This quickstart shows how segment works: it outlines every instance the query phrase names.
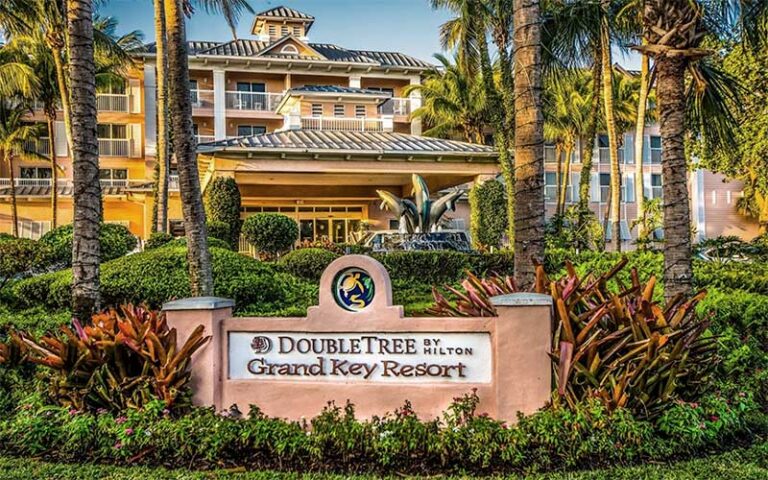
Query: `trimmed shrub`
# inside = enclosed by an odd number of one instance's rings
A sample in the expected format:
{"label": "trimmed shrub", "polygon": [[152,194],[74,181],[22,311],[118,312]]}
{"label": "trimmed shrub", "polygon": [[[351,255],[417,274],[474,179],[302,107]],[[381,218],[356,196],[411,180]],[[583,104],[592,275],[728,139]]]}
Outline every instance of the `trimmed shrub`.
{"label": "trimmed shrub", "polygon": [[[251,314],[281,314],[288,312],[303,314],[308,306],[316,301],[317,288],[293,277],[289,274],[277,271],[275,267],[228,250],[215,247],[211,249],[215,295],[235,300],[238,311],[246,311]],[[187,269],[186,248],[167,246],[161,248],[124,257],[102,264],[101,275],[102,300],[105,306],[113,306],[126,303],[146,303],[152,308],[157,308],[169,300],[191,296]],[[69,307],[72,276],[70,269],[21,280],[12,286],[12,292],[20,308],[29,308],[42,304],[53,309],[65,309]]]}
{"label": "trimmed shrub", "polygon": [[[105,262],[125,255],[135,249],[137,245],[137,238],[125,227],[118,224],[102,223],[100,229],[101,261]],[[71,266],[72,260],[73,225],[69,224],[53,229],[42,236],[40,242],[50,248],[52,262],[59,265]]]}
{"label": "trimmed shrub", "polygon": [[40,269],[40,266],[47,264],[50,254],[46,246],[39,243],[33,240],[20,238],[15,238],[8,240],[0,241],[0,291],[12,279],[21,276],[27,276]]}
{"label": "trimmed shrub", "polygon": [[[219,248],[221,249],[232,250],[232,249],[229,243],[221,239],[215,238],[209,236],[207,239],[209,249],[210,248]],[[176,248],[181,247],[186,248],[187,241],[186,237],[181,237],[173,239],[171,242],[166,243],[163,247],[172,247]]]}
{"label": "trimmed shrub", "polygon": [[273,213],[260,213],[249,217],[244,221],[242,229],[243,233],[250,244],[254,246],[260,253],[264,253],[271,256],[288,250],[296,242],[299,232],[297,223],[292,219],[284,215]]}
{"label": "trimmed shrub", "polygon": [[446,251],[394,251],[381,254],[373,254],[372,256],[381,262],[387,269],[392,279],[405,280],[433,285],[437,285],[445,283],[451,283],[463,278],[465,271],[470,268],[469,256],[460,252]]}
{"label": "trimmed shrub", "polygon": [[215,238],[221,240],[229,245],[231,250],[236,245],[230,244],[231,240],[230,225],[225,222],[213,220],[209,220],[206,225],[208,233],[208,238]]}
{"label": "trimmed shrub", "polygon": [[[206,213],[209,223],[209,235],[227,241],[230,245],[230,249],[236,249],[238,244],[242,225],[240,217],[241,203],[241,196],[237,184],[233,178],[221,177],[216,177],[211,183],[207,190],[205,198]],[[221,222],[227,226],[227,232],[212,232],[210,227],[213,222]]]}
{"label": "trimmed shrub", "polygon": [[481,184],[474,184],[469,193],[469,200],[471,208],[471,234],[473,247],[480,250],[499,247],[503,236],[508,226],[507,202],[503,184],[495,180],[489,180]]}
{"label": "trimmed shrub", "polygon": [[13,235],[8,233],[0,232],[0,242],[16,239]]}
{"label": "trimmed shrub", "polygon": [[487,276],[491,274],[504,275],[514,275],[514,252],[510,250],[501,250],[493,253],[484,253],[476,255],[471,255],[469,258],[471,266],[471,271],[478,276]]}
{"label": "trimmed shrub", "polygon": [[174,237],[170,234],[163,232],[153,232],[150,236],[145,242],[144,247],[145,250],[149,250],[161,247],[161,246],[165,245],[174,240]]}
{"label": "trimmed shrub", "polygon": [[314,281],[318,281],[326,267],[340,256],[328,250],[316,248],[305,248],[292,251],[288,253],[280,259],[279,263],[285,270],[294,275]]}

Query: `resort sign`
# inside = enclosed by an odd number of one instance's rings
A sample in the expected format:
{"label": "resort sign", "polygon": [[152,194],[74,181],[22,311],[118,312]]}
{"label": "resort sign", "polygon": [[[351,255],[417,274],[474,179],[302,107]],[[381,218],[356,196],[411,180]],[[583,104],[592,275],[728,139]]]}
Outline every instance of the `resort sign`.
{"label": "resort sign", "polygon": [[498,419],[515,420],[517,412],[530,413],[547,403],[551,389],[551,363],[548,355],[551,342],[551,298],[545,295],[515,294],[494,298],[499,317],[459,318],[404,317],[402,307],[393,305],[391,284],[387,271],[379,262],[369,256],[347,255],[330,264],[321,278],[319,304],[309,309],[305,318],[260,318],[232,317],[232,301],[215,298],[184,299],[164,305],[169,325],[176,328],[181,341],[201,323],[213,340],[193,357],[192,379],[194,403],[223,409],[235,404],[243,409],[256,404],[266,415],[294,419],[316,416],[329,401],[354,403],[357,415],[364,418],[393,411],[408,400],[417,414],[433,419],[447,407],[453,398],[475,389],[480,398],[480,409]]}

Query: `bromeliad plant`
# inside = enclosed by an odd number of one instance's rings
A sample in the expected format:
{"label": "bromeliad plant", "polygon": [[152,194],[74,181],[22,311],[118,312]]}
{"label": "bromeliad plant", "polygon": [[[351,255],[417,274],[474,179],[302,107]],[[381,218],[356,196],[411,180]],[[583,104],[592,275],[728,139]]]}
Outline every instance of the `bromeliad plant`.
{"label": "bromeliad plant", "polygon": [[[599,398],[608,409],[628,408],[641,417],[655,417],[673,401],[697,396],[704,387],[715,363],[716,339],[706,333],[709,323],[708,318],[697,318],[694,312],[696,304],[707,294],[703,291],[690,298],[677,297],[664,308],[652,299],[657,280],[653,277],[645,284],[641,283],[636,270],[631,270],[631,285],[625,285],[615,276],[627,265],[626,258],[608,272],[601,275],[588,275],[580,278],[571,264],[566,262],[567,276],[552,282],[539,265],[534,291],[552,295],[556,321],[551,354],[557,387],[553,395],[553,402],[572,406],[589,398]],[[437,316],[493,316],[496,312],[490,297],[518,291],[511,279],[496,277],[481,279],[470,275],[462,284],[463,291],[446,287],[456,297],[450,300],[434,289],[436,305],[429,312]]]}
{"label": "bromeliad plant", "polygon": [[187,387],[190,376],[189,365],[192,355],[209,341],[210,337],[203,336],[203,327],[199,326],[179,349],[177,342],[177,331],[168,327],[164,314],[141,306],[125,305],[93,316],[89,324],[83,325],[73,318],[73,328],[61,326],[62,338],[46,334],[37,341],[22,333],[12,334],[13,343],[18,346],[28,361],[48,367],[49,395],[57,403],[79,410],[106,409],[117,412],[129,409],[140,409],[153,399],[160,398],[168,408],[182,408],[189,405],[189,392]]}

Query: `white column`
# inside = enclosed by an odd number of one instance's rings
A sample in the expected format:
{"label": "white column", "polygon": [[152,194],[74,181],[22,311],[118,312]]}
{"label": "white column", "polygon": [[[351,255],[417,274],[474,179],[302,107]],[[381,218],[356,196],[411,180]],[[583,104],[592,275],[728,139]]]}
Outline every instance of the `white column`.
{"label": "white column", "polygon": [[354,88],[361,88],[361,76],[359,75],[351,75],[349,78],[349,87]]}
{"label": "white column", "polygon": [[706,217],[705,212],[706,206],[704,186],[704,171],[701,167],[690,173],[691,183],[691,203],[693,220],[696,231],[696,237],[699,242],[706,238]]}
{"label": "white column", "polygon": [[214,102],[214,134],[215,140],[222,140],[226,138],[226,91],[225,70],[213,70]]}
{"label": "white column", "polygon": [[[421,93],[418,91],[412,91],[409,96],[410,100],[410,111],[412,112],[417,108],[421,107],[422,103]],[[411,121],[411,135],[422,135],[422,123],[421,118],[413,118]],[[421,85],[421,76],[412,76],[410,79],[410,85]]]}
{"label": "white column", "polygon": [[145,64],[144,69],[144,92],[145,114],[145,155],[148,157],[156,157],[157,128],[156,86],[156,76],[155,65],[151,64]]}

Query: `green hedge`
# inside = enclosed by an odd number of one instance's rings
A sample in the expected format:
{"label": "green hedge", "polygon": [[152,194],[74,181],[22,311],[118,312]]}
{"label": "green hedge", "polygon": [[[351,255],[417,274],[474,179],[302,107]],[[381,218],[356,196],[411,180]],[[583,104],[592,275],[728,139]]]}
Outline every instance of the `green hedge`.
{"label": "green hedge", "polygon": [[287,271],[292,274],[309,280],[318,281],[326,267],[332,262],[340,256],[326,249],[314,248],[303,248],[289,252],[280,259],[279,264]]}
{"label": "green hedge", "polygon": [[381,262],[387,269],[391,278],[395,280],[402,280],[433,285],[440,285],[446,283],[452,283],[459,280],[465,276],[465,272],[471,268],[471,263],[468,255],[463,253],[450,251],[392,251],[394,252],[372,254],[372,256]]}
{"label": "green hedge", "polygon": [[[287,274],[277,271],[274,266],[243,256],[229,250],[211,247],[215,295],[236,300],[238,311],[246,311],[250,313],[279,314],[290,312],[303,314],[307,306],[315,302],[316,287]],[[105,305],[113,305],[130,302],[137,303],[145,302],[154,308],[169,300],[190,296],[189,280],[187,274],[186,249],[178,247],[167,246],[103,263],[101,273],[102,300]],[[70,301],[71,270],[64,270],[23,280],[10,287],[19,308],[30,308],[41,305],[54,309],[67,309]]]}
{"label": "green hedge", "polygon": [[734,400],[729,404],[719,398],[704,399],[697,405],[682,404],[673,407],[661,425],[637,420],[621,409],[610,414],[595,402],[576,406],[574,410],[559,409],[543,411],[521,419],[514,427],[475,412],[476,398],[469,395],[455,400],[440,421],[421,421],[413,415],[408,403],[394,413],[368,421],[356,420],[353,407],[330,406],[306,424],[264,417],[254,408],[249,419],[243,420],[218,415],[210,409],[195,409],[177,420],[163,413],[163,402],[156,402],[143,412],[132,411],[117,419],[109,414],[87,414],[56,407],[40,406],[33,400],[10,415],[0,416],[0,454],[24,456],[79,463],[96,461],[128,465],[161,465],[169,467],[275,469],[299,471],[446,473],[531,473],[539,471],[592,468],[630,464],[646,461],[667,461],[749,440],[766,431],[765,419],[748,400]]}
{"label": "green hedge", "polygon": [[[102,223],[100,229],[100,242],[102,263],[125,255],[135,249],[137,244],[137,239],[126,227],[116,224]],[[69,224],[54,229],[41,236],[40,243],[47,246],[50,250],[53,263],[66,266],[72,266],[73,225]]]}

